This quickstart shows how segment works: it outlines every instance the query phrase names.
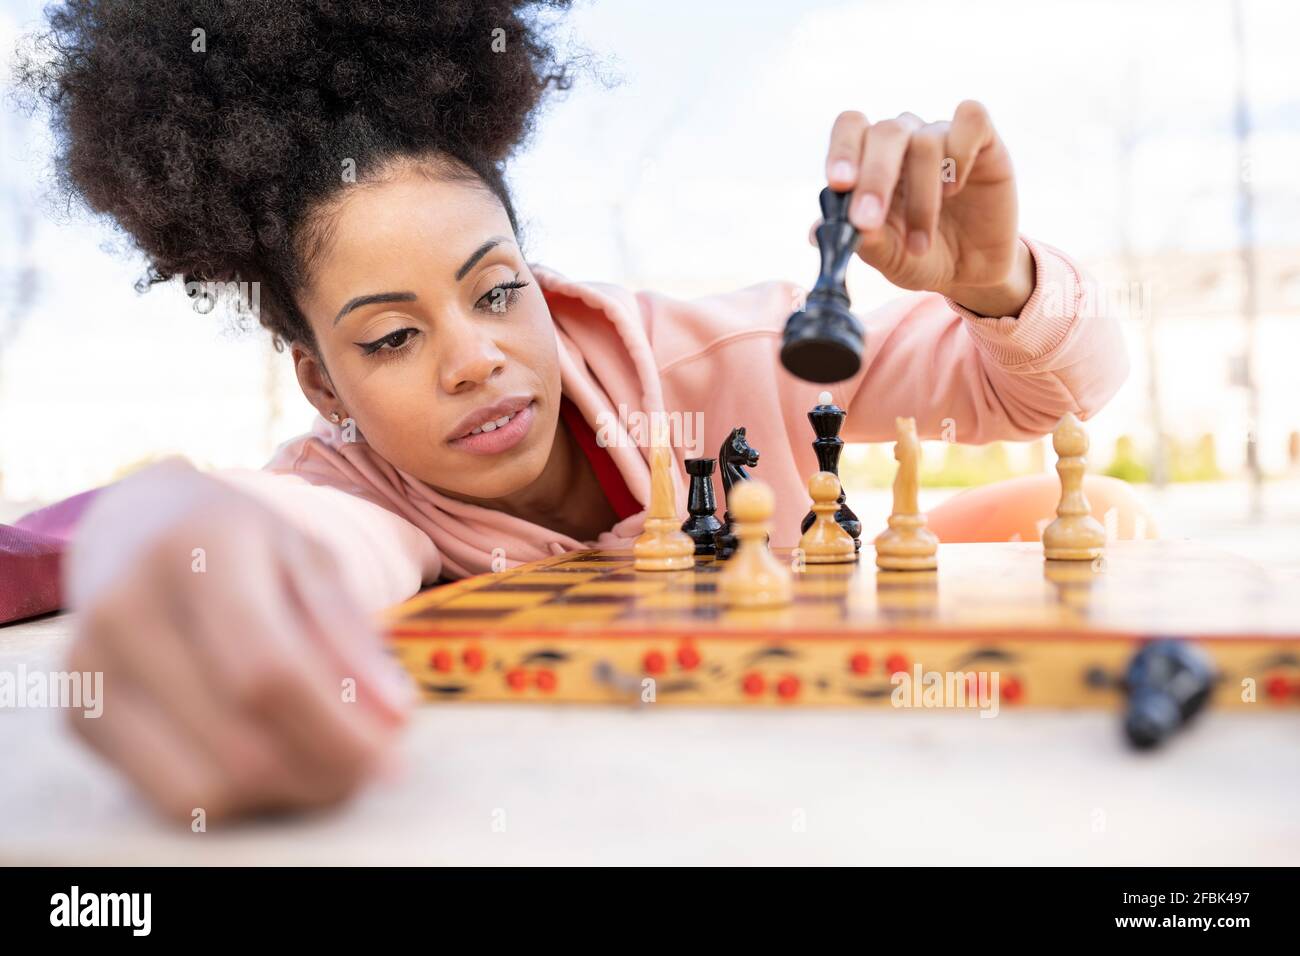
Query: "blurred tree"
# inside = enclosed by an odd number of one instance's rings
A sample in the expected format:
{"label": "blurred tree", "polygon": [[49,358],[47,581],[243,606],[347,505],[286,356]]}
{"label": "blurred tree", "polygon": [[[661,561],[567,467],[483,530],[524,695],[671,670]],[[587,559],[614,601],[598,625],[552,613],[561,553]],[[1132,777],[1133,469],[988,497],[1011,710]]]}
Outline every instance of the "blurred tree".
{"label": "blurred tree", "polygon": [[1133,437],[1123,434],[1117,439],[1111,462],[1102,473],[1132,483],[1145,483],[1150,480],[1151,474],[1138,455]]}
{"label": "blurred tree", "polygon": [[1140,130],[1147,126],[1146,118],[1136,104],[1140,103],[1141,77],[1138,63],[1130,60],[1125,88],[1135,108],[1119,111],[1122,118],[1118,133],[1120,200],[1120,253],[1129,290],[1127,301],[1130,319],[1140,324],[1147,383],[1147,411],[1155,449],[1151,459],[1150,478],[1157,487],[1163,487],[1167,479],[1164,460],[1165,428],[1161,398],[1159,354],[1157,346],[1157,316],[1147,294],[1135,296],[1135,290],[1147,289],[1134,247],[1131,222],[1135,201],[1134,178],[1135,154],[1141,139]]}
{"label": "blurred tree", "polygon": [[1202,435],[1196,441],[1189,443],[1174,440],[1170,442],[1169,468],[1172,480],[1176,482],[1200,482],[1221,480],[1224,476],[1218,465],[1216,445],[1213,435],[1207,433]]}
{"label": "blurred tree", "polygon": [[854,443],[846,445],[840,464],[840,477],[845,487],[861,487],[884,488],[892,484],[896,464],[892,456],[891,445],[875,443],[871,444]]}
{"label": "blurred tree", "polygon": [[1242,291],[1242,314],[1245,327],[1245,347],[1240,360],[1247,397],[1246,459],[1251,484],[1250,513],[1252,518],[1261,517],[1263,508],[1262,495],[1263,474],[1258,452],[1258,424],[1260,420],[1260,398],[1255,366],[1258,305],[1254,218],[1254,195],[1249,174],[1251,122],[1246,85],[1246,56],[1244,36],[1244,12],[1241,0],[1233,0],[1232,5],[1234,47],[1236,51],[1235,118],[1234,128],[1237,142],[1237,162],[1236,171],[1241,264],[1244,280]]}
{"label": "blurred tree", "polygon": [[927,487],[967,487],[983,485],[1015,476],[1017,472],[1011,465],[1005,443],[994,442],[981,446],[974,446],[952,443],[945,446],[943,463],[938,469],[922,467],[921,484]]}

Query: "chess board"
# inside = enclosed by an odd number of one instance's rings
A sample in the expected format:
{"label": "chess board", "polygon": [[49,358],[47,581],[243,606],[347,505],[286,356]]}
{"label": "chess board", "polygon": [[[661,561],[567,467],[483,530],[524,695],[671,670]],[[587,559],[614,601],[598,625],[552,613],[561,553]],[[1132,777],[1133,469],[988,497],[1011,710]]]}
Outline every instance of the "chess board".
{"label": "chess board", "polygon": [[774,611],[725,608],[717,598],[717,576],[725,564],[701,557],[692,571],[636,572],[630,552],[582,551],[431,588],[390,611],[386,620],[395,652],[430,700],[504,700],[602,703],[648,701],[669,704],[899,706],[904,685],[942,675],[954,707],[963,684],[972,698],[995,684],[1001,707],[1119,707],[1124,700],[1120,677],[1136,649],[1146,640],[1170,636],[1193,641],[1211,656],[1219,675],[1211,705],[1236,708],[1300,707],[1300,586],[1241,558],[1175,541],[1114,542],[1098,562],[1046,562],[1035,543],[941,545],[935,572],[877,572],[869,545],[854,565],[809,565],[795,573],[794,603]]}

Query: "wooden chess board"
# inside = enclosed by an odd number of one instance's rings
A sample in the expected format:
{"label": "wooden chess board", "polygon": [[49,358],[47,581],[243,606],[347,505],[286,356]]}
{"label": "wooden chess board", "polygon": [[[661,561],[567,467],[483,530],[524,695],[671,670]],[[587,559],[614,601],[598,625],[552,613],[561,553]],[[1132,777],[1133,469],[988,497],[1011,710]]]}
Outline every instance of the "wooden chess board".
{"label": "wooden chess board", "polygon": [[691,571],[635,572],[630,552],[577,552],[432,588],[388,612],[387,621],[395,651],[429,699],[595,702],[646,701],[685,704],[891,706],[901,672],[917,677],[935,671],[976,691],[979,673],[997,673],[999,702],[1006,707],[1119,707],[1124,697],[1117,681],[1140,642],[1159,637],[1188,638],[1210,654],[1219,673],[1212,705],[1239,708],[1300,707],[1300,587],[1242,558],[1177,541],[1113,542],[1100,562],[1045,562],[1036,543],[941,545],[936,572],[877,572],[869,544],[851,565],[810,565],[796,574],[794,604],[772,611],[726,609],[717,598],[715,582],[724,564],[703,557]]}

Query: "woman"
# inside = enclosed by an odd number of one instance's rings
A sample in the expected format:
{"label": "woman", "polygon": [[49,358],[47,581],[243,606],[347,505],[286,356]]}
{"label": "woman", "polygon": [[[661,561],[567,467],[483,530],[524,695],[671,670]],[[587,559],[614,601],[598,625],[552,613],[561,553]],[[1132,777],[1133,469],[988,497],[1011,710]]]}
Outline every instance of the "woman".
{"label": "woman", "polygon": [[[151,260],[153,281],[240,283],[258,290],[261,321],[289,351],[304,394],[321,414],[310,434],[286,444],[264,470],[203,474],[177,459],[140,472],[99,496],[78,529],[66,570],[67,593],[81,613],[70,667],[107,674],[105,716],[75,726],[167,813],[180,818],[334,802],[387,763],[410,696],[386,662],[372,613],[430,583],[581,547],[626,547],[641,529],[650,481],[645,450],[622,426],[624,412],[702,417],[703,431],[676,458],[711,453],[734,425],[745,424],[779,503],[772,543],[793,544],[814,465],[805,417],[822,387],[791,378],[777,362],[780,328],[803,291],[782,281],[690,302],[573,280],[525,259],[503,163],[525,137],[544,93],[571,81],[535,18],[540,3],[226,2],[195,21],[190,5],[169,0],[81,1],[52,8],[47,59],[28,66],[28,83],[47,97],[60,138],[63,180],[90,208],[113,218]],[[964,101],[949,121],[928,123],[909,113],[877,123],[845,111],[828,131],[827,184],[853,193],[850,217],[863,236],[858,255],[896,285],[923,292],[870,313],[864,371],[830,389],[848,413],[845,440],[889,440],[896,416],[915,416],[922,438],[953,429],[961,442],[1039,437],[1069,410],[1087,418],[1116,391],[1127,370],[1114,321],[1090,309],[1083,275],[1064,253],[1019,235],[1013,165],[983,106]]]}

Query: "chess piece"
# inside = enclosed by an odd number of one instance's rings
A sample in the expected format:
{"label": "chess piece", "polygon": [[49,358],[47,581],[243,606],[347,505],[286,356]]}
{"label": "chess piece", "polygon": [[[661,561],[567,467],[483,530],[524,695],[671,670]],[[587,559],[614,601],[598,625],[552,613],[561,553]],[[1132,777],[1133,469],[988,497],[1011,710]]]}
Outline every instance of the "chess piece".
{"label": "chess piece", "polygon": [[1127,667],[1123,682],[1128,701],[1124,722],[1125,735],[1135,748],[1148,749],[1158,746],[1174,732],[1188,723],[1206,704],[1212,691],[1215,677],[1213,667],[1207,657],[1194,646],[1177,639],[1160,639],[1146,644],[1134,657]]}
{"label": "chess piece", "polygon": [[823,221],[815,232],[821,257],[820,272],[803,308],[790,316],[784,329],[781,361],[785,368],[798,377],[815,382],[834,382],[852,377],[860,369],[865,337],[863,326],[851,312],[846,283],[847,266],[858,245],[859,232],[848,220],[849,192],[838,192],[826,187],[819,195]]}
{"label": "chess piece", "polygon": [[895,445],[895,457],[899,464],[893,487],[893,511],[888,520],[889,527],[875,539],[877,567],[885,570],[912,571],[932,570],[936,568],[938,539],[926,526],[925,516],[919,512],[918,497],[920,447],[913,418],[896,418],[898,440]]}
{"label": "chess piece", "polygon": [[718,459],[723,483],[725,508],[722,526],[715,533],[715,555],[718,560],[728,559],[735,551],[738,541],[732,530],[732,516],[730,505],[733,488],[739,483],[751,479],[746,469],[756,467],[760,452],[748,445],[745,427],[741,426],[732,430],[721,446]]}
{"label": "chess piece", "polygon": [[840,482],[835,475],[827,471],[822,471],[813,475],[809,483],[809,491],[814,503],[813,508],[814,521],[804,532],[799,543],[806,563],[815,564],[846,563],[855,561],[857,556],[853,539],[835,519],[840,491]]}
{"label": "chess piece", "polygon": [[709,458],[698,458],[685,461],[685,467],[690,479],[687,508],[689,516],[680,529],[695,542],[694,555],[713,555],[716,551],[714,536],[723,524],[715,515],[716,505],[712,476],[717,460]]}
{"label": "chess piece", "polygon": [[717,578],[719,598],[729,607],[748,608],[767,608],[784,606],[792,602],[793,584],[789,568],[772,554],[766,543],[768,528],[775,506],[774,492],[766,483],[751,480],[739,483],[732,491],[730,502],[738,544],[734,555]]}
{"label": "chess piece", "polygon": [[1086,465],[1085,457],[1089,443],[1087,434],[1073,413],[1067,413],[1056,427],[1053,436],[1053,446],[1058,456],[1057,469],[1063,490],[1057,510],[1058,516],[1043,532],[1044,557],[1049,560],[1091,561],[1103,555],[1106,529],[1091,514],[1091,509],[1083,490],[1083,478]]}
{"label": "chess piece", "polygon": [[658,571],[690,569],[694,564],[695,542],[681,531],[672,478],[672,454],[667,444],[666,436],[661,429],[652,439],[650,452],[651,474],[651,499],[643,532],[634,543],[634,569],[642,571]]}
{"label": "chess piece", "polygon": [[[807,414],[817,436],[812,444],[821,471],[830,473],[838,479],[838,465],[844,442],[838,436],[847,413],[834,403],[830,391],[822,391],[819,396],[819,403]],[[854,541],[855,552],[861,545],[861,522],[846,503],[846,496],[841,484],[835,519]],[[801,532],[807,532],[815,520],[815,513],[810,510],[801,523]]]}

